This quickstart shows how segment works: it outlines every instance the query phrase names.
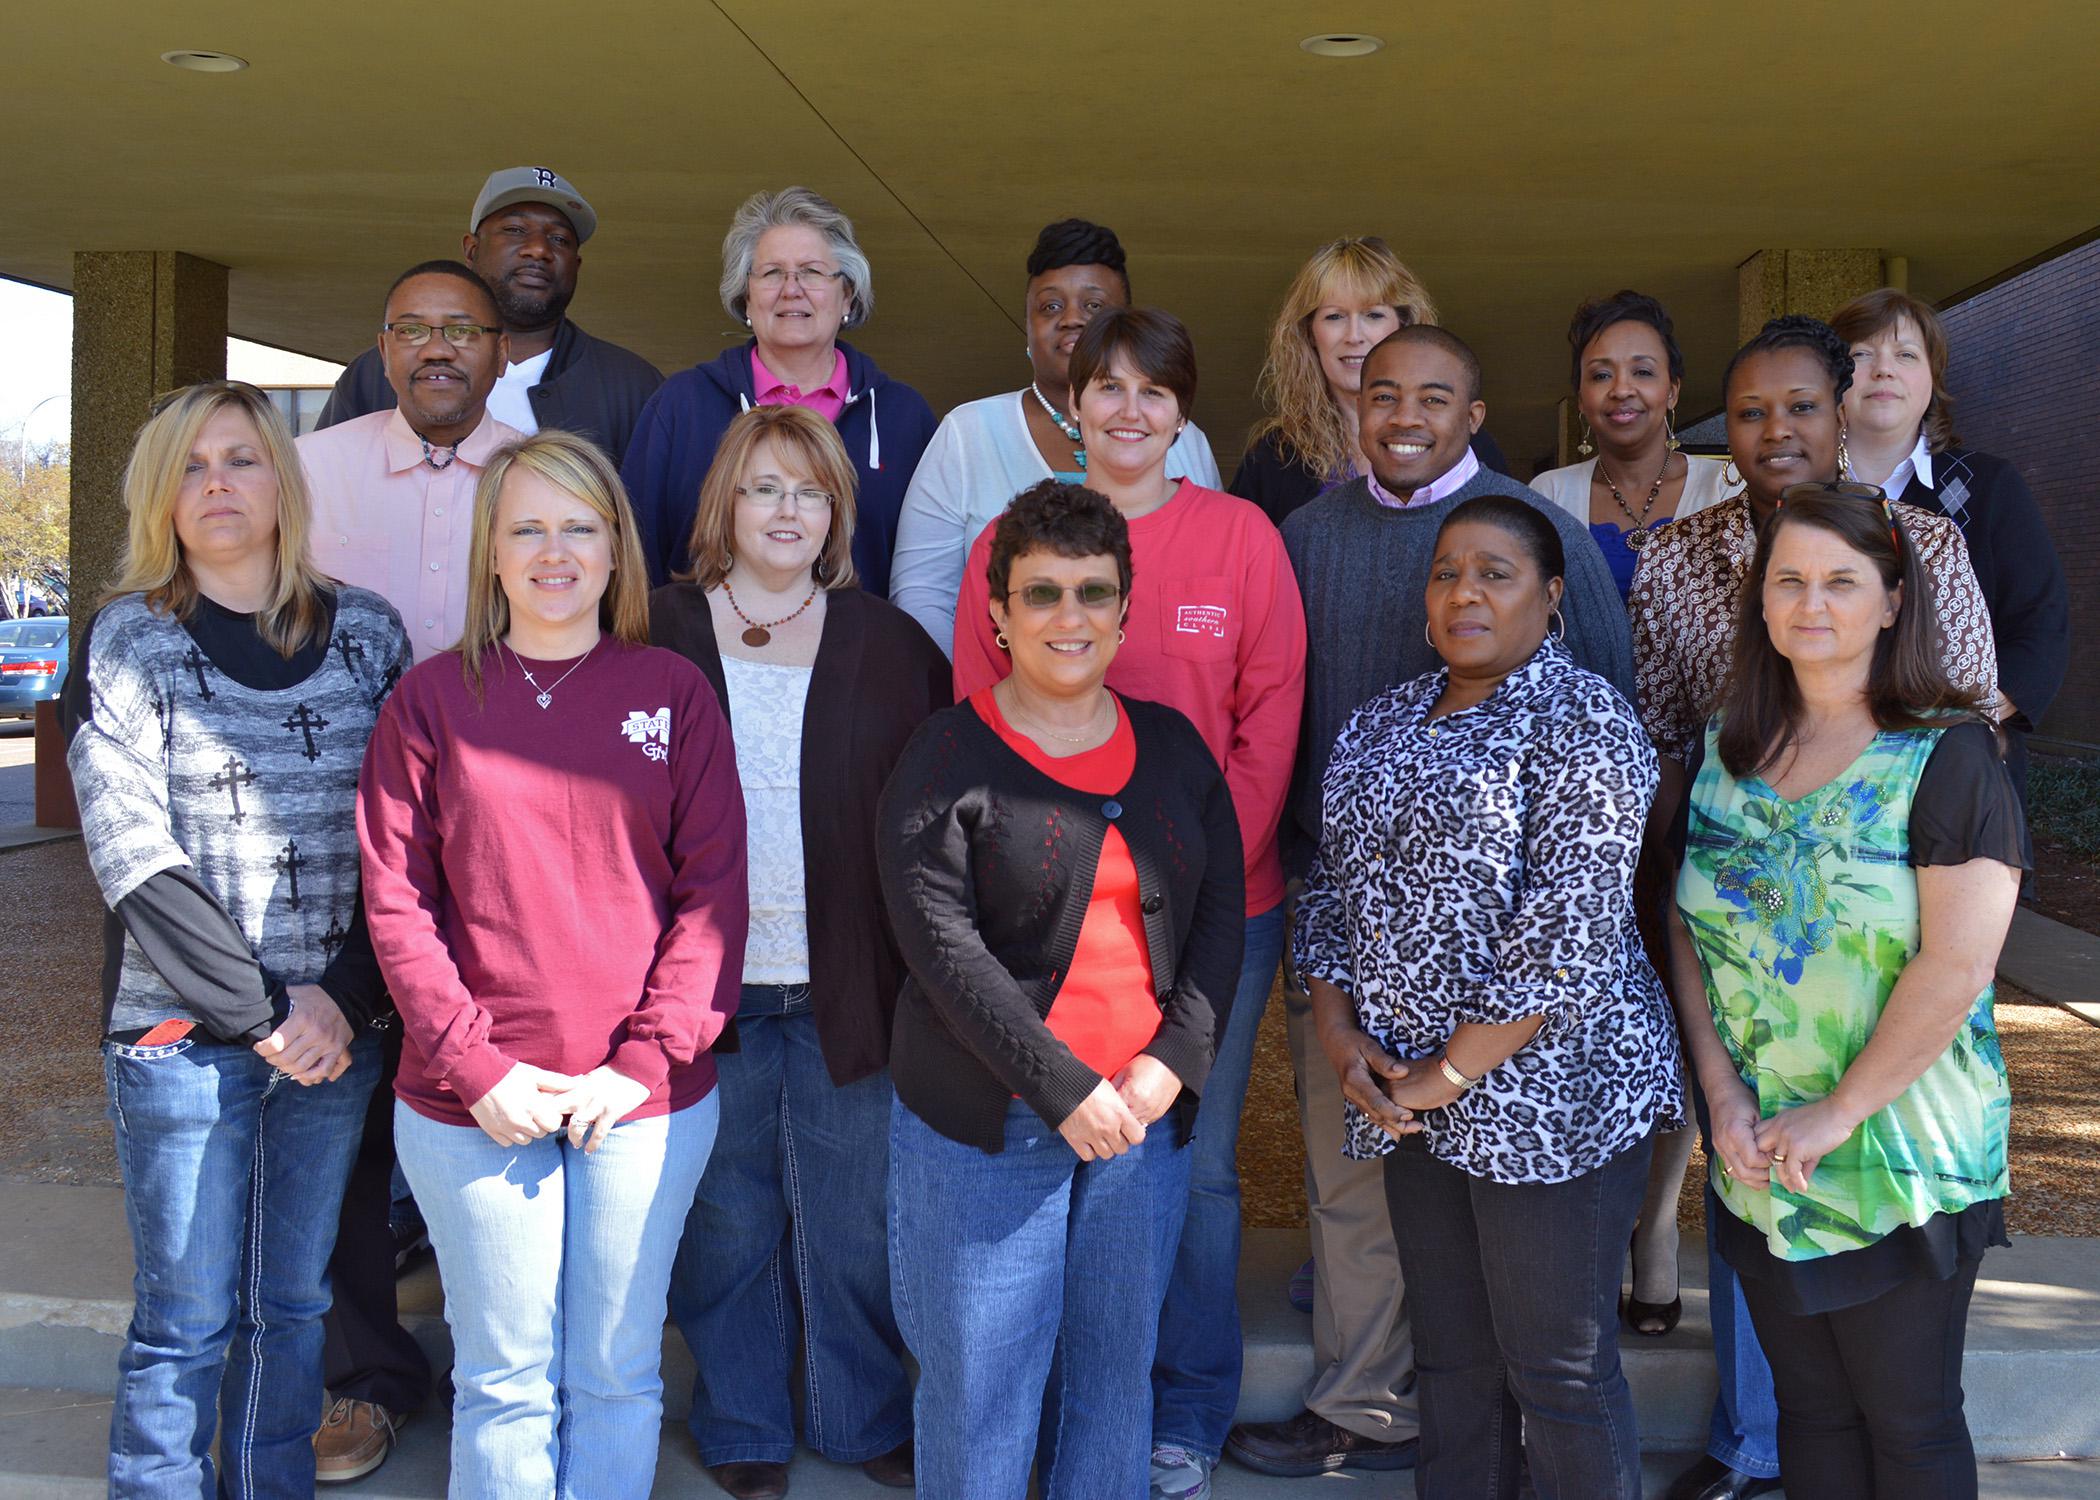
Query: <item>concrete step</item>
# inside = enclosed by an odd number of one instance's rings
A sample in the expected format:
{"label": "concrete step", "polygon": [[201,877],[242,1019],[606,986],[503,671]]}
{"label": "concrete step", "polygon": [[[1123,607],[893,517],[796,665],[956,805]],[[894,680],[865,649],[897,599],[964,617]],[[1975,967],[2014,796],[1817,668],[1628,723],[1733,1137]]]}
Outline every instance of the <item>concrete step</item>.
{"label": "concrete step", "polygon": [[[2100,1240],[2023,1237],[1987,1258],[1972,1310],[1964,1375],[1968,1411],[1980,1454],[1991,1461],[2100,1456],[2100,1335]],[[132,1267],[120,1189],[0,1182],[0,1386],[85,1393],[84,1400],[109,1396],[129,1310]],[[1246,1362],[1239,1419],[1276,1420],[1299,1411],[1312,1371],[1309,1318],[1288,1306],[1284,1288],[1306,1251],[1303,1231],[1253,1230],[1246,1235],[1240,1286]],[[1702,1253],[1689,1243],[1681,1262],[1685,1316],[1673,1334],[1659,1340],[1622,1335],[1624,1360],[1636,1399],[1644,1447],[1659,1452],[1686,1451],[1703,1445],[1715,1385]],[[403,1317],[441,1369],[449,1367],[450,1351],[436,1267],[426,1259],[401,1282]],[[664,1362],[667,1413],[682,1414],[691,1399],[692,1363],[681,1337],[667,1329]],[[414,1425],[426,1431],[442,1428],[442,1414]],[[666,1449],[689,1454],[681,1436]]]}

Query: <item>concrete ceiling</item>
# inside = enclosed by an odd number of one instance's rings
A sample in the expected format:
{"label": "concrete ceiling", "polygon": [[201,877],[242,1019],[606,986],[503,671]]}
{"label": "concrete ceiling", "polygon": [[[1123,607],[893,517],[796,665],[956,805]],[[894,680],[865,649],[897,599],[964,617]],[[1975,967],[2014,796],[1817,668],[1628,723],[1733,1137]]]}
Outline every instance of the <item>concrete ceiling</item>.
{"label": "concrete ceiling", "polygon": [[[2083,0],[1984,7],[1958,0],[1750,7],[1696,3],[1397,5],[1358,0],[1009,5],[931,0],[626,0],[443,7],[383,0],[347,5],[16,0],[0,72],[0,272],[64,288],[74,250],[177,249],[230,265],[235,334],[340,360],[367,344],[385,284],[409,262],[455,249],[476,187],[494,166],[545,163],[577,181],[601,215],[574,314],[670,370],[716,353],[733,332],[716,299],[720,239],[733,206],[755,188],[807,182],[851,213],[875,267],[876,317],[855,339],[939,409],[1022,380],[1021,263],[1041,223],[1075,212],[1114,225],[1130,251],[1138,301],[1170,307],[1194,329],[1203,380],[1197,411],[1228,471],[1241,443],[1268,320],[1293,269],[1315,243],[1348,232],[1386,235],[1486,363],[1491,426],[1519,461],[1551,446],[1553,404],[1565,390],[1565,322],[1581,297],[1629,284],[1662,297],[1676,315],[1690,362],[1687,409],[1708,408],[1735,336],[1737,265],[1760,248],[1873,247],[1908,258],[1911,289],[1938,299],[2100,223],[2100,9]],[[1389,42],[1366,60],[1314,59],[1296,45],[1313,32],[1362,29]],[[229,50],[253,65],[233,76],[184,73],[157,60],[173,47]]]}

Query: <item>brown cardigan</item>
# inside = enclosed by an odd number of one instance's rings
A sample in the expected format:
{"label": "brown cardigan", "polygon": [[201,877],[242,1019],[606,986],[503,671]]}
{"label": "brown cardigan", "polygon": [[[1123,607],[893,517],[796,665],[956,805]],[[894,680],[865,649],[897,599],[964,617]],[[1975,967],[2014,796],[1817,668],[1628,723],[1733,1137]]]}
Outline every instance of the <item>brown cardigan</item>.
{"label": "brown cardigan", "polygon": [[[952,702],[952,673],[947,659],[923,628],[902,610],[854,587],[831,590],[805,708],[800,773],[802,834],[806,869],[819,877],[805,880],[812,1004],[828,1072],[841,1087],[886,1066],[894,1011],[906,970],[884,911],[877,864],[876,821],[878,799],[907,742],[922,721]],[[650,597],[650,639],[699,665],[728,716],[730,704],[706,593],[693,584],[674,583],[655,590]]]}

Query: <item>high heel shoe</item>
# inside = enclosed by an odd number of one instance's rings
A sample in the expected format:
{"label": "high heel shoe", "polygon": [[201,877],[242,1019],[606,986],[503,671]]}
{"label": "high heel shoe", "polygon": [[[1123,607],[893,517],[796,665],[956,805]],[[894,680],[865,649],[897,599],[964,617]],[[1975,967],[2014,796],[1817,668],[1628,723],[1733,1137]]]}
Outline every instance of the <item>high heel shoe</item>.
{"label": "high heel shoe", "polygon": [[[1660,1338],[1673,1331],[1681,1319],[1683,1308],[1681,1294],[1664,1303],[1642,1301],[1629,1291],[1621,1299],[1622,1314],[1628,1328],[1637,1335]],[[1634,1241],[1629,1242],[1629,1258],[1634,1255]]]}

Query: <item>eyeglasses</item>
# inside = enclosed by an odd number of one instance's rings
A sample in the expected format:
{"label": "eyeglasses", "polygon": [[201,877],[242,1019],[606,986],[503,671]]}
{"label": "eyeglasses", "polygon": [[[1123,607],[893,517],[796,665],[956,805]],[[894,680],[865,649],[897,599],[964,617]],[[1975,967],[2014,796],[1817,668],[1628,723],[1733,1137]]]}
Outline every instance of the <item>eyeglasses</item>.
{"label": "eyeglasses", "polygon": [[417,348],[426,345],[434,334],[441,334],[448,343],[457,349],[469,346],[482,336],[498,334],[504,330],[496,327],[463,323],[436,325],[419,322],[405,321],[382,324],[385,331],[404,347]]}
{"label": "eyeglasses", "polygon": [[798,268],[771,267],[753,274],[752,279],[767,290],[777,292],[791,281],[806,291],[825,290],[846,278],[842,270],[806,266]]}
{"label": "eyeglasses", "polygon": [[791,494],[798,512],[810,513],[820,512],[834,506],[835,498],[831,493],[813,487],[789,491],[777,485],[762,483],[749,487],[737,486],[735,493],[752,501],[767,510],[777,509],[782,498]]}
{"label": "eyeglasses", "polygon": [[1790,500],[1840,497],[1878,502],[1890,534],[1892,543],[1900,554],[1902,547],[1902,536],[1888,496],[1881,487],[1858,481],[1811,481],[1788,486],[1781,491],[1778,503],[1782,509]]}
{"label": "eyeglasses", "polygon": [[1019,597],[1025,607],[1039,612],[1057,608],[1068,593],[1073,595],[1084,609],[1095,611],[1113,607],[1121,597],[1122,591],[1117,585],[1097,580],[1071,586],[1061,586],[1045,582],[1032,583],[1008,592],[1007,598]]}

